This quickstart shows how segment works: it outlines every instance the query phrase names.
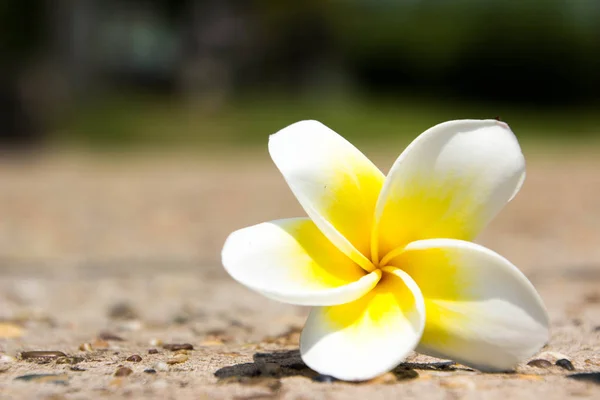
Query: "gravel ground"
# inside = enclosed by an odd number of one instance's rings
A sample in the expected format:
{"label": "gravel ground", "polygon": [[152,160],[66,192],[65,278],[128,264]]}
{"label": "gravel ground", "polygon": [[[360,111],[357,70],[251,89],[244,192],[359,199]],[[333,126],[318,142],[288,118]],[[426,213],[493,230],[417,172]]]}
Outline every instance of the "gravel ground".
{"label": "gravel ground", "polygon": [[[274,302],[253,293],[229,279],[220,266],[219,253],[226,235],[234,229],[263,221],[304,214],[265,153],[256,158],[194,159],[187,157],[44,157],[3,162],[0,166],[0,398],[82,399],[86,398],[227,399],[298,399],[425,398],[429,399],[600,398],[600,383],[600,162],[589,156],[573,156],[566,159],[535,157],[529,160],[528,178],[520,195],[504,210],[478,241],[514,261],[538,288],[550,312],[553,339],[537,358],[549,361],[536,367],[521,363],[514,373],[485,374],[416,354],[390,374],[366,383],[323,382],[301,362],[297,351],[299,334],[308,310]],[[571,361],[574,371],[565,368],[554,363],[563,357]],[[381,155],[375,159],[385,169],[392,159]],[[190,344],[194,349],[176,350],[168,344]],[[54,351],[45,357],[22,351]],[[45,377],[26,377],[32,374],[53,374]]]}

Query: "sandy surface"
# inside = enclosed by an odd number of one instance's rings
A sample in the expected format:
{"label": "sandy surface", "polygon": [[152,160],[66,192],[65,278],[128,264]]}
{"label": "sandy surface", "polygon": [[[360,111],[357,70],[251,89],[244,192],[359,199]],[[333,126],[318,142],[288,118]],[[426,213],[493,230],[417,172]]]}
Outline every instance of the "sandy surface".
{"label": "sandy surface", "polygon": [[[522,192],[497,218],[478,241],[506,256],[521,268],[539,290],[548,307],[552,325],[552,340],[539,357],[554,363],[560,356],[571,360],[575,372],[555,366],[536,368],[522,364],[511,374],[483,374],[457,365],[439,364],[439,360],[415,355],[393,373],[378,381],[358,384],[317,382],[298,356],[298,334],[308,309],[276,303],[251,292],[227,278],[220,265],[219,254],[224,238],[234,229],[271,219],[303,215],[279,174],[264,154],[256,161],[225,162],[168,158],[132,161],[67,157],[3,163],[0,169],[0,322],[0,398],[82,399],[86,398],[227,399],[327,399],[424,398],[429,399],[600,398],[600,384],[566,377],[576,373],[600,372],[600,164],[591,157],[574,157],[559,164],[539,157],[529,161],[528,178]],[[67,356],[49,359],[21,359],[21,352],[31,350],[61,351]],[[190,343],[195,349],[177,353],[163,348],[161,344]],[[26,381],[14,379],[29,374],[55,374],[59,377]],[[121,365],[132,370],[129,376],[114,376]],[[390,158],[380,156],[382,169],[386,169]],[[140,362],[126,361],[135,353],[141,357]]]}

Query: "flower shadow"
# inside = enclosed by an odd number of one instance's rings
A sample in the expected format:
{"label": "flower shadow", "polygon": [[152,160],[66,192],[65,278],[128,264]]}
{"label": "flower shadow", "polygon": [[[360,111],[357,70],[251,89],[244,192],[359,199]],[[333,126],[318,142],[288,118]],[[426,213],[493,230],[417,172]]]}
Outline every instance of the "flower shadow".
{"label": "flower shadow", "polygon": [[253,356],[253,363],[243,363],[225,367],[219,369],[213,374],[220,380],[228,380],[236,378],[247,378],[270,377],[278,378],[294,376],[302,376],[313,379],[318,374],[306,366],[300,357],[299,350],[293,350],[291,351],[286,351],[267,353],[255,353]]}
{"label": "flower shadow", "polygon": [[[251,383],[255,380],[258,381],[266,379],[300,376],[319,381],[320,374],[310,369],[302,360],[298,350],[283,351],[268,353],[255,353],[253,357],[253,363],[242,363],[221,368],[214,373],[221,383],[231,383],[235,382],[244,383]],[[442,362],[416,363],[412,362],[406,362],[401,364],[391,371],[395,376],[398,381],[408,379],[413,379],[419,377],[418,370],[453,371],[474,371],[450,361],[444,361]]]}

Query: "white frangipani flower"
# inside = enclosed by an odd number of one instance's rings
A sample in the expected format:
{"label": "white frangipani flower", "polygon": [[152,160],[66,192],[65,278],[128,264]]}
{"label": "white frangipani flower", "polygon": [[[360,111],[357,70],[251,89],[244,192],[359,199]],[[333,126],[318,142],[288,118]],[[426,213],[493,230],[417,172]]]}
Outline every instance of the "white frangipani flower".
{"label": "white frangipani flower", "polygon": [[537,352],[548,340],[548,319],[543,302],[528,279],[509,261],[485,247],[470,242],[518,191],[525,177],[525,163],[518,141],[506,123],[493,120],[460,120],[442,123],[421,134],[397,159],[387,177],[354,146],[330,129],[315,120],[298,122],[271,136],[269,142],[270,155],[309,217],[267,222],[233,232],[226,241],[222,254],[223,266],[233,278],[270,298],[293,304],[313,306],[301,336],[300,349],[303,361],[315,371],[345,380],[367,380],[392,369],[412,351],[452,360],[485,371],[506,370]]}

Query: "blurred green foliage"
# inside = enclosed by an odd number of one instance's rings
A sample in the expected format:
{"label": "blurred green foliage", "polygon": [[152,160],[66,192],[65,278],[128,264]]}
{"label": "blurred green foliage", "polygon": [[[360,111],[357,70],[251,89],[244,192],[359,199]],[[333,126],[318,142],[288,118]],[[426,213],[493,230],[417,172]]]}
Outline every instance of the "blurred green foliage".
{"label": "blurred green foliage", "polygon": [[264,147],[269,135],[294,122],[305,119],[318,119],[353,142],[366,146],[379,147],[396,143],[404,144],[429,127],[447,120],[466,118],[499,118],[509,123],[519,138],[537,145],[570,144],[574,146],[590,144],[598,138],[597,113],[595,107],[549,108],[532,109],[508,104],[495,104],[476,102],[458,102],[442,98],[436,99],[420,97],[362,97],[353,99],[348,97],[328,98],[304,96],[292,98],[286,96],[261,94],[252,96],[244,96],[218,110],[208,111],[200,105],[195,105],[174,99],[166,100],[162,97],[130,96],[109,97],[81,108],[57,134],[60,143],[107,150],[135,147],[205,150],[232,148],[240,150]]}
{"label": "blurred green foliage", "polygon": [[329,2],[328,19],[345,60],[371,87],[400,89],[415,88],[432,92],[447,91],[458,95],[493,100],[503,99],[522,102],[565,103],[598,97],[600,86],[600,2],[593,0],[521,0],[517,1],[495,0],[417,0],[411,1],[341,1]]}

